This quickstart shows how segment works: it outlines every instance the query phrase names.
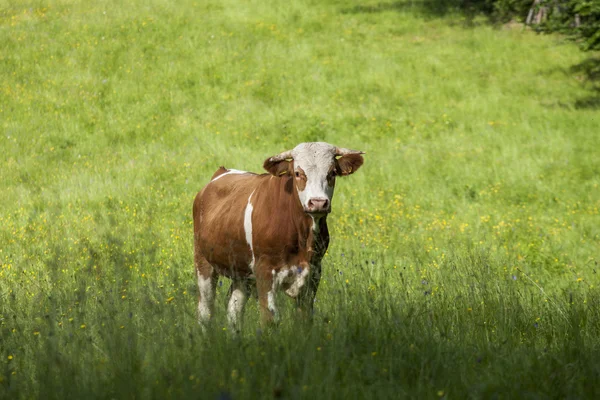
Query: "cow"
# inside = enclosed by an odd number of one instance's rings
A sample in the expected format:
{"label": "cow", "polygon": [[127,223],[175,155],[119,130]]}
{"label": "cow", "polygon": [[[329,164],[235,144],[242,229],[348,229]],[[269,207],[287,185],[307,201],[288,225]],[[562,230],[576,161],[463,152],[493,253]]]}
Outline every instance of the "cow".
{"label": "cow", "polygon": [[336,177],[350,175],[360,168],[364,161],[363,152],[341,148],[322,142],[300,143],[292,150],[286,151],[265,160],[263,166],[268,173],[259,174],[221,167],[213,175],[210,182],[196,195],[193,206],[194,244],[194,263],[199,287],[198,320],[204,330],[213,313],[216,287],[219,276],[231,278],[228,305],[228,324],[233,331],[239,331],[245,303],[255,284],[262,324],[268,325],[279,318],[276,303],[276,291],[282,290],[295,301],[302,314],[310,317],[321,274],[321,261],[328,247],[330,239],[327,224],[327,216],[330,212]]}

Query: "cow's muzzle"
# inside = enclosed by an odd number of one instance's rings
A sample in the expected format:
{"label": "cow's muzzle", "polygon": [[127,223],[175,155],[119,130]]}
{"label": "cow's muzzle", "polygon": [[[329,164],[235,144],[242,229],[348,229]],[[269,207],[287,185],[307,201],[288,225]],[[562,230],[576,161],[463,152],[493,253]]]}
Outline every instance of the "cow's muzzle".
{"label": "cow's muzzle", "polygon": [[310,198],[307,205],[305,208],[305,212],[312,214],[325,214],[331,212],[331,203],[329,199],[323,198]]}

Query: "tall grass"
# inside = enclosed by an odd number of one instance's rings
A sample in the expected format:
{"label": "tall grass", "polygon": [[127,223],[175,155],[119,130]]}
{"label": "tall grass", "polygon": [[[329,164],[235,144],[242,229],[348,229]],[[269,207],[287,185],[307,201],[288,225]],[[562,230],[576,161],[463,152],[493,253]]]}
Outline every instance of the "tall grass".
{"label": "tall grass", "polygon": [[[438,18],[424,15],[418,2],[212,1],[203,2],[151,0],[137,3],[56,1],[0,4],[0,284],[0,398],[222,398],[432,398],[599,397],[600,321],[598,263],[600,239],[600,166],[597,110],[575,106],[587,93],[569,67],[584,60],[574,45],[512,27],[494,28],[453,15]],[[258,172],[265,157],[314,139],[367,151],[365,166],[353,176],[339,180],[329,222],[332,237],[312,323],[299,322],[283,296],[283,321],[276,327],[261,329],[255,300],[248,303],[242,334],[234,339],[226,329],[225,305],[228,280],[219,285],[216,318],[204,337],[195,320],[196,289],[192,261],[191,201],[219,165]]]}

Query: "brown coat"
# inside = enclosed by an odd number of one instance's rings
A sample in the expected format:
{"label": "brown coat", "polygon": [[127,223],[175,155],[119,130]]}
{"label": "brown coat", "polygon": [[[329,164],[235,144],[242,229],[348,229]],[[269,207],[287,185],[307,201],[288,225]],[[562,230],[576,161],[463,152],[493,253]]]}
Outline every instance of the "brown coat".
{"label": "brown coat", "polygon": [[363,164],[362,152],[339,148],[326,143],[301,143],[292,150],[267,159],[263,166],[270,173],[261,175],[219,167],[206,187],[196,195],[193,207],[194,231],[194,259],[200,293],[198,307],[199,320],[203,324],[209,320],[213,312],[215,288],[219,275],[232,278],[228,308],[229,323],[236,328],[251,286],[255,280],[262,320],[266,322],[276,316],[275,293],[281,289],[297,301],[297,305],[306,314],[310,314],[321,274],[321,261],[330,242],[326,219],[330,211],[336,176],[350,175]]}
{"label": "brown coat", "polygon": [[[309,280],[299,293],[293,294],[300,302],[310,302],[303,307],[311,307],[320,277],[320,263],[329,243],[329,235],[325,216],[319,220],[318,230],[313,230],[313,219],[304,212],[294,191],[292,175],[277,177],[270,174],[235,173],[216,178],[229,171],[222,167],[213,176],[211,182],[196,196],[193,209],[194,227],[195,265],[199,276],[216,280],[221,275],[237,280],[256,279],[259,298],[263,319],[269,320],[272,312],[265,312],[268,308],[268,293],[273,286],[274,277],[284,268],[309,269]],[[252,251],[249,245],[244,228],[245,211],[251,194],[253,210],[251,217],[252,231]],[[280,288],[287,291],[292,284],[293,280],[283,280]],[[253,251],[255,260],[253,271],[251,267]]]}

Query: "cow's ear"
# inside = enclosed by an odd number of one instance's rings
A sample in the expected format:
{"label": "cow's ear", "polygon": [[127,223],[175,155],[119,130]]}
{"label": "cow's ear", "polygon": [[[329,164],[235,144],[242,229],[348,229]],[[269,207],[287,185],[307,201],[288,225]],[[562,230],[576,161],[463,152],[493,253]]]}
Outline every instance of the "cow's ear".
{"label": "cow's ear", "polygon": [[265,160],[263,167],[266,171],[275,176],[291,175],[292,167],[292,162],[287,160],[276,160],[272,157]]}
{"label": "cow's ear", "polygon": [[338,175],[343,176],[349,175],[353,173],[361,167],[364,162],[363,157],[359,154],[346,154],[336,160],[336,171]]}

